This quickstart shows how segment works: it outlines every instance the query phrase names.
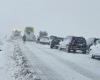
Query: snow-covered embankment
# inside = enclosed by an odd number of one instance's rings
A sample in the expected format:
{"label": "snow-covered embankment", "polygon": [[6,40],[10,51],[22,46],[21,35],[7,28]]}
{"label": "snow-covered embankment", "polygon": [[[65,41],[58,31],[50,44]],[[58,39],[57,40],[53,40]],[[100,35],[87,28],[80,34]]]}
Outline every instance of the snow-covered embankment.
{"label": "snow-covered embankment", "polygon": [[13,52],[11,57],[12,61],[12,65],[13,75],[14,80],[41,80],[38,76],[37,78],[36,71],[35,73],[31,65],[31,63],[30,65],[27,59],[23,53],[18,43],[14,42],[13,43],[13,51],[11,52]]}

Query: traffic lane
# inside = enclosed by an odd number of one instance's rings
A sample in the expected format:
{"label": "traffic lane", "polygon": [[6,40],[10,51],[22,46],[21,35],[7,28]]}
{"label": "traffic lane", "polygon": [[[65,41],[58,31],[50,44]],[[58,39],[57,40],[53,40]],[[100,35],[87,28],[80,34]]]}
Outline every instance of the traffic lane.
{"label": "traffic lane", "polygon": [[[30,47],[23,45],[23,48],[21,49],[25,49],[23,51],[24,53],[28,59],[30,63],[31,65],[32,63],[33,70],[35,70],[38,76],[41,76],[39,77],[43,79],[41,80],[64,80],[64,78],[62,77],[60,77],[62,76],[57,73],[54,72],[56,71],[54,71],[47,66],[40,58],[35,55],[36,54],[38,54],[38,52],[36,52],[35,48],[32,47],[32,50],[30,50]],[[67,80],[67,79],[66,78],[66,80]]]}
{"label": "traffic lane", "polygon": [[[47,54],[49,53],[43,51],[44,49],[41,50],[39,47],[42,47],[35,44],[27,44],[27,46],[31,49],[29,50],[33,51],[38,58],[46,64],[44,65],[46,65],[50,68],[57,73],[59,73],[64,79],[65,80],[78,80],[76,79],[85,80],[93,80],[91,79],[90,78],[90,77],[85,76],[79,73],[72,69],[67,65],[60,60],[56,57],[54,55],[54,57],[49,54],[51,53]],[[34,52],[33,50],[34,48]]]}
{"label": "traffic lane", "polygon": [[44,45],[46,46],[42,45],[37,44],[39,45],[36,44],[39,48],[48,52],[50,52],[50,54],[58,56],[60,58],[65,60],[70,61],[82,67],[82,68],[86,68],[85,69],[90,71],[96,75],[99,75],[100,73],[100,60],[92,59],[91,60],[91,55],[89,54],[78,54],[80,53],[76,54],[78,53],[73,54],[75,53],[69,53],[55,49],[50,49],[49,46]]}

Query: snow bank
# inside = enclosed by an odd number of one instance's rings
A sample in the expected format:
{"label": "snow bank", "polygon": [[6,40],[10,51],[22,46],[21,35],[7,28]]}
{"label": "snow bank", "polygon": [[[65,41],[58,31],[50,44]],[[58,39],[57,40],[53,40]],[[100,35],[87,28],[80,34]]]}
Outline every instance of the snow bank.
{"label": "snow bank", "polygon": [[36,77],[38,76],[36,76],[34,71],[33,71],[32,67],[29,63],[27,59],[23,53],[19,45],[18,44],[17,42],[15,45],[14,43],[14,48],[12,56],[11,56],[13,63],[14,66],[12,67],[14,71],[13,74],[13,78],[16,80],[42,80]]}
{"label": "snow bank", "polygon": [[1,52],[0,50],[0,80],[42,80],[38,77],[37,77],[36,73],[31,65],[27,59],[27,57],[23,54],[25,53],[21,50],[20,46],[20,42],[21,43],[23,42],[20,40],[11,40],[9,41],[4,41],[4,44],[0,46],[2,50]]}

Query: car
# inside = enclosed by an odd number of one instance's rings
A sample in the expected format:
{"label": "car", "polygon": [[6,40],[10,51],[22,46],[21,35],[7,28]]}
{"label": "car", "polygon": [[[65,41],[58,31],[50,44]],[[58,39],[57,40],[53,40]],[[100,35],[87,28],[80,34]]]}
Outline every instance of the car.
{"label": "car", "polygon": [[71,38],[64,38],[63,41],[60,42],[59,44],[60,44],[58,49],[61,50],[67,50],[68,52],[68,46],[71,41]]}
{"label": "car", "polygon": [[59,45],[60,41],[62,41],[64,39],[60,37],[56,37],[51,41],[50,46],[50,48],[56,48],[57,49]]}
{"label": "car", "polygon": [[42,37],[39,39],[39,43],[44,44],[48,44],[49,45],[50,44],[49,37]]}
{"label": "car", "polygon": [[100,59],[100,44],[96,44],[96,45],[91,46],[90,50],[91,49],[90,53],[91,57],[91,58],[96,59]]}
{"label": "car", "polygon": [[99,38],[89,38],[87,41],[87,45],[89,50],[91,46],[95,44],[96,44],[97,41],[100,40]]}
{"label": "car", "polygon": [[74,53],[78,50],[83,51],[81,52],[85,54],[87,51],[87,44],[85,38],[82,37],[70,36],[66,38],[61,42],[60,43],[59,49],[61,50],[64,49],[68,51],[70,54],[70,52],[74,52]]}
{"label": "car", "polygon": [[49,38],[50,43],[53,42],[51,41],[57,37],[58,36],[54,36],[53,35],[49,36]]}

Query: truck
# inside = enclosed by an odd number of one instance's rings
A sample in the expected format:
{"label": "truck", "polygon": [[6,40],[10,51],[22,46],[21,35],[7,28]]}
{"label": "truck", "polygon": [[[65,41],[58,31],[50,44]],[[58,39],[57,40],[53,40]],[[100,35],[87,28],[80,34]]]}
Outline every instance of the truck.
{"label": "truck", "polygon": [[24,36],[26,36],[26,41],[36,41],[36,38],[34,34],[34,28],[32,27],[26,27],[24,31]]}

